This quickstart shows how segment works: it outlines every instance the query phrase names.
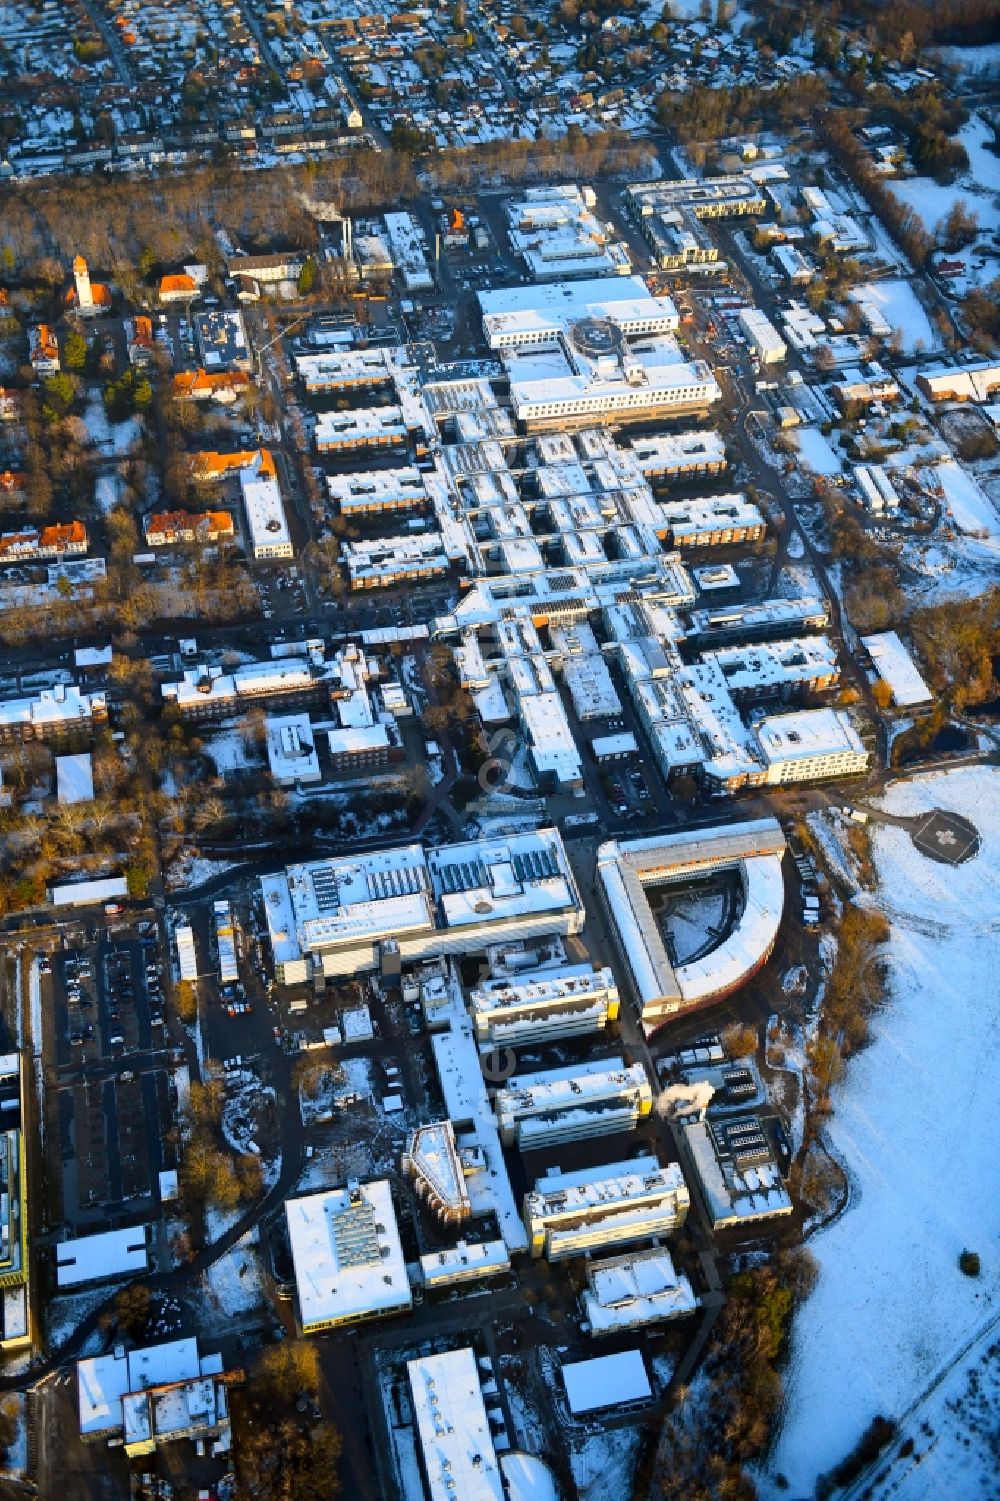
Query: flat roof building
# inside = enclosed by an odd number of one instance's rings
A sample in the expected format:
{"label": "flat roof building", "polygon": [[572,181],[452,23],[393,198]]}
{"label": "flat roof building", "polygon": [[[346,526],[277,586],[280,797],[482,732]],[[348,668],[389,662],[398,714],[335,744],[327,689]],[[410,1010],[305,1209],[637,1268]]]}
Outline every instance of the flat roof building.
{"label": "flat roof building", "polygon": [[753,216],[763,213],[768,205],[763,190],[749,176],[731,175],[696,179],[663,179],[653,182],[632,184],[625,190],[624,199],[640,218],[651,214],[686,209],[699,219]]}
{"label": "flat roof building", "polygon": [[509,1251],[502,1238],[483,1242],[468,1242],[461,1240],[454,1245],[420,1255],[420,1267],[424,1288],[431,1289],[452,1286],[461,1283],[499,1275],[510,1270],[511,1265]]}
{"label": "flat roof building", "polygon": [[74,684],[61,683],[49,688],[42,688],[31,696],[0,701],[0,744],[33,741],[57,740],[78,730],[88,730],[95,724],[105,723],[107,716],[107,699],[105,693],[86,691]]}
{"label": "flat roof building", "polygon": [[213,1452],[225,1452],[229,1448],[230,1420],[228,1401],[229,1376],[224,1370],[221,1355],[201,1355],[195,1336],[126,1351],[119,1347],[114,1353],[77,1361],[77,1371],[80,1436],[85,1440],[121,1444],[130,1458],[151,1454],[163,1443],[185,1439],[214,1442]]}
{"label": "flat roof building", "polygon": [[75,1287],[88,1283],[139,1274],[147,1270],[148,1264],[147,1226],[141,1225],[133,1228],[108,1231],[77,1237],[58,1243],[55,1248],[57,1284],[60,1289]]}
{"label": "flat roof building", "polygon": [[609,275],[626,276],[631,272],[631,262],[627,248],[595,214],[596,198],[592,189],[563,185],[528,189],[522,199],[507,205],[508,236],[513,250],[520,255],[534,281],[556,281]]}
{"label": "flat roof building", "polygon": [[428,1501],[508,1501],[484,1403],[475,1356],[470,1347],[421,1357],[406,1362],[414,1417],[420,1445],[421,1468]]}
{"label": "flat roof building", "polygon": [[762,539],[766,530],[766,523],[758,507],[741,493],[735,492],[722,495],[663,502],[658,507],[661,524],[672,545],[681,549],[755,542]]}
{"label": "flat roof building", "polygon": [[859,774],[868,769],[869,754],[846,712],[832,707],[787,714],[768,716],[754,727],[767,770],[766,779],[768,786]]}
{"label": "flat roof building", "polygon": [[563,1365],[562,1375],[571,1414],[576,1417],[611,1407],[622,1407],[651,1400],[652,1393],[642,1354],[639,1350],[628,1350],[621,1353]]}
{"label": "flat roof building", "polygon": [[713,1230],[756,1225],[765,1220],[786,1217],[792,1213],[792,1204],[760,1121],[753,1116],[736,1119],[729,1117],[718,1122],[698,1121],[681,1127],[681,1136],[696,1188],[700,1195]]}
{"label": "flat roof building", "polygon": [[[631,983],[647,1033],[654,1030],[672,1016],[722,998],[744,985],[767,961],[776,940],[783,910],[784,892],[781,863],[786,841],[777,820],[768,818],[698,831],[697,835],[681,834],[605,843],[598,850],[597,877],[611,932]],[[743,907],[739,917],[715,947],[685,965],[675,966],[669,958],[661,929],[646,895],[647,889],[697,880],[707,874],[728,869],[738,873]]]}
{"label": "flat roof building", "polygon": [[479,294],[484,330],[490,347],[499,351],[507,373],[515,416],[529,431],[647,419],[655,414],[702,410],[722,397],[707,364],[687,361],[673,336],[680,320],[669,297],[653,297],[640,277],[618,277],[544,286],[508,288]]}
{"label": "flat roof building", "polygon": [[644,1066],[640,1063],[627,1066],[621,1056],[513,1076],[496,1092],[495,1105],[501,1138],[507,1145],[515,1142],[523,1152],[568,1141],[632,1130],[652,1109],[652,1093]]}
{"label": "flat roof building", "polygon": [[766,315],[756,308],[742,308],[739,313],[738,320],[752,348],[757,355],[762,365],[778,363],[784,359],[787,352],[786,345]]}
{"label": "flat roof building", "polygon": [[861,637],[879,676],[890,688],[895,706],[902,708],[921,708],[933,703],[934,695],[917,668],[911,655],[895,630]]}
{"label": "flat roof building", "polygon": [[607,967],[595,969],[588,964],[527,971],[516,976],[490,978],[469,992],[468,1001],[480,1046],[485,1049],[503,1045],[515,1047],[599,1031],[618,1016],[619,1000],[612,970]]}
{"label": "flat roof building", "polygon": [[689,1206],[689,1193],[680,1168],[676,1163],[662,1167],[654,1156],[647,1155],[569,1173],[553,1172],[539,1179],[524,1198],[523,1212],[533,1258],[545,1255],[550,1262],[668,1233],[684,1224]]}
{"label": "flat roof building", "polygon": [[307,1334],[411,1309],[412,1297],[389,1184],[385,1179],[365,1184],[350,1183],[345,1187],[287,1200],[285,1206],[303,1333]]}
{"label": "flat roof building", "polygon": [[275,478],[262,478],[252,469],[240,470],[241,497],[248,530],[251,555],[256,559],[290,558],[294,555],[280,488]]}
{"label": "flat roof building", "polygon": [[580,931],[585,914],[560,837],[555,829],[543,829],[505,838],[476,840],[425,851],[420,844],[291,866],[282,874],[262,878],[264,904],[279,983],[296,983],[307,978],[307,957],[328,976],[351,975],[376,967],[383,944],[394,940],[404,962],[475,951],[488,943]]}
{"label": "flat roof building", "polygon": [[312,784],[321,780],[321,773],[313,729],[308,714],[293,714],[281,716],[267,716],[266,727],[268,761],[273,781],[281,787]]}
{"label": "flat roof building", "polygon": [[707,430],[637,437],[633,438],[629,452],[641,474],[648,479],[667,478],[721,473],[727,466],[725,443],[720,434],[712,430]]}

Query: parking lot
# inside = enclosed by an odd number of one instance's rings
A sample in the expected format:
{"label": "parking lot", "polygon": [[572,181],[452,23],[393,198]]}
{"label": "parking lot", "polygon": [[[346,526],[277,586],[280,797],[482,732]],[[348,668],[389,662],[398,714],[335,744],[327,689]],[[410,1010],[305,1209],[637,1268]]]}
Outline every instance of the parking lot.
{"label": "parking lot", "polygon": [[43,968],[43,978],[51,988],[56,1086],[52,1092],[62,1168],[61,1217],[70,1224],[96,1224],[117,1211],[143,1210],[157,1198],[159,1171],[176,1164],[167,1137],[174,1117],[165,1045],[162,980],[155,936],[94,934],[94,942],[57,953]]}

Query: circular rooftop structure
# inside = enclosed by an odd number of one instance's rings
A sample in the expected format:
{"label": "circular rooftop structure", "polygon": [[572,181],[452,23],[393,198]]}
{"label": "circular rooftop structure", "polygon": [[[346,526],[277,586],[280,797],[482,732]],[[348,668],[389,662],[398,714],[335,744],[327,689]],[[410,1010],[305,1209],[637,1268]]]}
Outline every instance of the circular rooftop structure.
{"label": "circular rooftop structure", "polygon": [[500,1465],[505,1480],[510,1501],[558,1501],[558,1493],[554,1476],[545,1462],[536,1456],[520,1451],[511,1451],[500,1456]]}
{"label": "circular rooftop structure", "polygon": [[611,320],[586,317],[576,321],[571,325],[570,334],[571,342],[580,353],[589,358],[594,359],[621,354],[623,347],[623,337],[618,327]]}

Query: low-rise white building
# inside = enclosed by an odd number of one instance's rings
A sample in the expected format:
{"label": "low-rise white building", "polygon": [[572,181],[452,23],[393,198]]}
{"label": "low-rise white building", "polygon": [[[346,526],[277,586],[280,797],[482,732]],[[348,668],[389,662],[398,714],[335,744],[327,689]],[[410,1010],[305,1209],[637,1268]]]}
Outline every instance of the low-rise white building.
{"label": "low-rise white building", "polygon": [[407,1362],[411,1399],[420,1447],[421,1468],[428,1501],[508,1501],[485,1406],[474,1351],[469,1347],[437,1354],[421,1356]]}
{"label": "low-rise white building", "polygon": [[380,1180],[361,1185],[356,1183],[286,1201],[285,1207],[303,1333],[307,1334],[409,1310],[413,1301],[388,1180]]}
{"label": "low-rise white building", "polygon": [[593,1337],[614,1334],[687,1316],[697,1310],[699,1303],[688,1278],[675,1270],[670,1254],[664,1246],[590,1263],[587,1269],[587,1287],[581,1295],[581,1305],[588,1332]]}
{"label": "low-rise white building", "polygon": [[253,469],[240,470],[241,495],[247,525],[252,556],[256,559],[289,558],[293,557],[293,549],[280,488],[275,479],[259,477]]}
{"label": "low-rise white building", "polygon": [[147,1226],[141,1225],[133,1228],[106,1231],[77,1237],[58,1243],[55,1248],[57,1285],[60,1289],[77,1287],[88,1283],[139,1274],[147,1270],[148,1264]]}
{"label": "low-rise white building", "polygon": [[282,716],[267,716],[266,728],[268,760],[272,778],[279,787],[313,784],[321,780],[321,773],[313,729],[308,714],[294,714]]}
{"label": "low-rise white building", "polygon": [[909,652],[896,631],[886,631],[861,638],[879,676],[888,686],[892,694],[894,704],[899,708],[917,709],[924,708],[933,703],[934,695],[920,673]]}
{"label": "low-rise white building", "polygon": [[644,1066],[640,1063],[627,1066],[620,1057],[512,1076],[494,1098],[501,1139],[508,1144],[516,1142],[523,1152],[571,1140],[632,1130],[652,1109],[652,1093]]}
{"label": "low-rise white building", "polygon": [[756,725],[756,732],[766,767],[766,780],[769,786],[860,774],[868,768],[869,754],[846,712],[831,707],[793,713],[769,716]]}
{"label": "low-rise white building", "polygon": [[564,1174],[556,1171],[536,1181],[534,1188],[525,1195],[523,1212],[532,1256],[554,1261],[596,1250],[666,1234],[684,1224],[688,1212],[690,1195],[678,1164],[662,1167],[654,1156],[649,1155]]}
{"label": "low-rise white building", "polygon": [[480,1046],[485,1049],[501,1046],[515,1047],[600,1031],[618,1016],[620,999],[610,967],[595,969],[585,964],[527,971],[515,976],[491,977],[469,992],[468,1001]]}
{"label": "low-rise white building", "polygon": [[740,309],[738,321],[752,348],[763,366],[781,362],[787,353],[786,345],[777,330],[764,313],[755,308]]}
{"label": "low-rise white building", "polygon": [[118,1346],[114,1353],[77,1361],[77,1376],[80,1436],[85,1440],[122,1444],[129,1458],[152,1454],[160,1444],[184,1439],[213,1442],[214,1453],[228,1451],[230,1428],[228,1385],[221,1355],[200,1355],[197,1338],[189,1337],[127,1351]]}
{"label": "low-rise white building", "polygon": [[508,1249],[502,1238],[476,1243],[461,1240],[453,1245],[420,1256],[420,1267],[424,1288],[431,1289],[449,1287],[461,1283],[500,1275],[510,1270],[511,1263]]}

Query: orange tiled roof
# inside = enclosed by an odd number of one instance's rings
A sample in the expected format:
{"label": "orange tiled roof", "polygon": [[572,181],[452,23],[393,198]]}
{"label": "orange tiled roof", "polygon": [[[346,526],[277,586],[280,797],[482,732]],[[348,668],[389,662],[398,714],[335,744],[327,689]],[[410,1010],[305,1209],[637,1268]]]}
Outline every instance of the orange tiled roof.
{"label": "orange tiled roof", "polygon": [[242,371],[212,372],[200,370],[192,372],[180,372],[173,377],[173,389],[175,394],[183,396],[196,393],[241,388],[250,384],[248,375]]}
{"label": "orange tiled roof", "polygon": [[167,293],[193,293],[197,291],[197,285],[193,278],[186,274],[172,274],[163,276],[160,283],[160,295]]}
{"label": "orange tiled roof", "polygon": [[158,534],[168,535],[188,532],[203,533],[206,537],[232,536],[234,532],[233,520],[229,513],[224,511],[208,511],[197,513],[174,511],[151,515],[145,529],[147,537]]}
{"label": "orange tiled roof", "polygon": [[190,456],[190,463],[193,474],[198,478],[209,479],[218,479],[235,470],[256,467],[260,476],[272,479],[276,477],[274,458],[269,450],[259,449],[251,451],[240,451],[229,453],[207,451]]}
{"label": "orange tiled roof", "polygon": [[77,520],[63,524],[53,524],[42,528],[39,537],[39,544],[42,549],[49,548],[67,547],[74,544],[87,544],[87,533],[84,524]]}

